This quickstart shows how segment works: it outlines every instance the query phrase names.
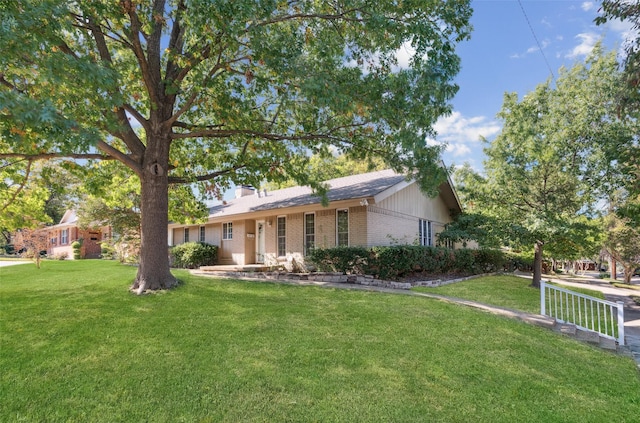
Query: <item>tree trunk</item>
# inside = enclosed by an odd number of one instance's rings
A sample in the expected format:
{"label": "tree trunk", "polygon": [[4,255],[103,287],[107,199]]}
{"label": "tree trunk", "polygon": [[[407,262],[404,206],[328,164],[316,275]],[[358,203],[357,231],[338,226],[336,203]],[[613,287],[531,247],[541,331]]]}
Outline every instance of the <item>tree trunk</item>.
{"label": "tree trunk", "polygon": [[542,259],[543,247],[544,243],[541,241],[536,241],[534,247],[534,254],[533,273],[533,277],[532,281],[531,286],[536,288],[540,288],[541,277],[542,273]]}
{"label": "tree trunk", "polygon": [[635,266],[629,266],[625,265],[624,268],[624,283],[629,285],[631,284],[631,280]]}
{"label": "tree trunk", "polygon": [[144,166],[141,178],[141,238],[140,263],[136,279],[130,289],[138,294],[151,290],[168,289],[177,285],[177,279],[171,274],[169,265],[167,232],[168,224],[168,185],[167,166],[157,162]]}
{"label": "tree trunk", "polygon": [[611,260],[611,272],[610,276],[613,280],[617,280],[617,264],[615,258],[612,257]]}

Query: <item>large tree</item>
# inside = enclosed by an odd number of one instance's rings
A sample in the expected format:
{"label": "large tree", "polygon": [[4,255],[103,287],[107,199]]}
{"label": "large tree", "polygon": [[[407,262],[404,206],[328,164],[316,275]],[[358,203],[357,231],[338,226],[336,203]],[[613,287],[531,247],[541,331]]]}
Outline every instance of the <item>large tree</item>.
{"label": "large tree", "polygon": [[[470,0],[383,2],[356,0],[318,2],[314,0],[286,1],[264,0],[201,1],[197,0],[100,0],[74,1],[34,0],[1,2],[0,43],[4,48],[0,60],[0,132],[10,148],[0,151],[0,158],[39,158],[116,159],[131,169],[140,180],[142,245],[140,265],[133,289],[139,291],[172,287],[176,282],[167,265],[166,236],[169,184],[200,184],[200,191],[217,193],[232,182],[258,184],[262,179],[277,180],[292,177],[300,183],[315,185],[305,171],[306,155],[330,146],[355,158],[382,156],[392,168],[416,176],[425,190],[433,193],[444,173],[438,166],[439,149],[426,146],[425,139],[437,118],[451,110],[448,102],[458,89],[451,80],[460,68],[454,45],[469,36]],[[409,56],[408,64],[398,58]]]}
{"label": "large tree", "polygon": [[562,69],[554,87],[549,80],[521,99],[515,94],[506,94],[502,110],[499,115],[504,121],[503,130],[485,150],[488,158],[485,164],[487,179],[485,196],[488,212],[507,224],[517,223],[524,231],[518,235],[533,244],[535,252],[533,286],[539,286],[544,245],[555,241],[559,244],[568,235],[580,230],[581,222],[579,216],[589,212],[598,199],[605,198],[607,192],[620,182],[620,164],[611,156],[614,145],[620,148],[634,144],[637,131],[636,122],[620,119],[615,108],[616,86],[621,81],[614,53],[605,54],[598,46],[585,63],[579,63],[570,69]]}
{"label": "large tree", "polygon": [[600,15],[596,17],[595,22],[600,25],[613,20],[618,20],[629,23],[631,27],[630,34],[636,34],[635,39],[628,38],[624,47],[625,53],[623,62],[624,74],[624,84],[620,85],[619,97],[621,109],[631,109],[636,111],[640,111],[640,4],[638,1],[626,0],[602,0],[602,4],[599,11]]}
{"label": "large tree", "polygon": [[614,260],[622,265],[624,269],[624,279],[625,283],[630,284],[633,273],[636,268],[640,266],[640,230],[637,226],[630,224],[629,219],[619,218],[615,213],[611,213],[605,219],[605,248]]}

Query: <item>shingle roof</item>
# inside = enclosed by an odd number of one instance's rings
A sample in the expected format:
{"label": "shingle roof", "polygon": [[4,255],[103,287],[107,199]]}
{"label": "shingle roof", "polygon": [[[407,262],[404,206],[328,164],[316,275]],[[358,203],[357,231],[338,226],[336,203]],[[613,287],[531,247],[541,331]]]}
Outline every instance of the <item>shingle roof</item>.
{"label": "shingle roof", "polygon": [[[287,207],[301,206],[321,203],[321,198],[313,194],[310,187],[298,186],[269,192],[264,196],[251,195],[230,200],[223,204],[217,205],[209,209],[209,217],[240,214],[259,211],[263,211]],[[396,173],[392,170],[385,170],[375,172],[344,177],[326,181],[330,188],[327,194],[329,202],[344,200],[370,198],[405,180],[404,176]]]}

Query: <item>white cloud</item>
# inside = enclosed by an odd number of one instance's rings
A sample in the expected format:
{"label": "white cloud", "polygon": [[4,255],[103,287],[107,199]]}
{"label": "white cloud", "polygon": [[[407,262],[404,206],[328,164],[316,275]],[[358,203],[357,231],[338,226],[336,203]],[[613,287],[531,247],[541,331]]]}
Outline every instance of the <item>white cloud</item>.
{"label": "white cloud", "polygon": [[467,155],[471,153],[471,150],[467,145],[459,143],[455,143],[451,144],[447,144],[446,151],[450,153],[455,157],[459,157]]}
{"label": "white cloud", "polygon": [[493,120],[489,120],[483,116],[476,116],[469,118],[465,117],[459,112],[454,112],[449,116],[438,119],[433,128],[437,133],[436,140],[440,143],[445,143],[449,145],[452,152],[467,153],[469,149],[466,144],[479,142],[481,137],[488,138],[500,132],[501,127],[499,123]]}
{"label": "white cloud", "polygon": [[524,53],[515,53],[510,56],[510,58],[516,59],[523,58],[529,54],[535,53],[540,51],[540,47],[544,50],[552,43],[547,39],[543,39],[539,48],[537,44],[528,48]]}
{"label": "white cloud", "polygon": [[581,7],[583,11],[587,12],[591,10],[595,7],[595,3],[590,1],[586,1],[582,3]]}
{"label": "white cloud", "polygon": [[574,47],[570,53],[565,56],[568,58],[573,59],[577,58],[581,56],[587,56],[593,49],[596,44],[600,38],[598,34],[591,32],[587,33],[580,33],[574,37],[580,41],[578,45]]}

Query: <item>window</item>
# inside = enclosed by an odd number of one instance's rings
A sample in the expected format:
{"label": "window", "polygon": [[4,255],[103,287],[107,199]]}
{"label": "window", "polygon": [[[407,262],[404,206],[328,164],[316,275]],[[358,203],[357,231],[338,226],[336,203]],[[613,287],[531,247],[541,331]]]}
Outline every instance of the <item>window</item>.
{"label": "window", "polygon": [[199,233],[199,241],[203,243],[205,242],[205,235],[206,233],[205,228],[204,226],[200,226]]}
{"label": "window", "polygon": [[52,237],[50,241],[51,245],[56,245],[57,243],[57,239],[56,237]]}
{"label": "window", "polygon": [[277,217],[277,252],[279,257],[286,256],[286,221],[285,217]]}
{"label": "window", "polygon": [[304,249],[305,247],[304,255],[308,254],[315,246],[315,214],[305,214],[304,221]]}
{"label": "window", "polygon": [[230,222],[228,223],[223,223],[222,230],[223,231],[222,235],[222,239],[225,240],[231,240],[232,238],[232,223]]}
{"label": "window", "polygon": [[189,228],[184,228],[184,243],[190,242],[189,241],[190,239]]}
{"label": "window", "polygon": [[420,245],[425,246],[433,246],[432,226],[432,222],[420,219],[419,222],[419,235]]}
{"label": "window", "polygon": [[65,245],[68,244],[69,240],[69,229],[65,229],[61,231],[61,237],[60,235],[61,241],[61,245]]}
{"label": "window", "polygon": [[337,246],[349,246],[349,239],[348,235],[349,229],[349,220],[348,209],[342,210],[337,210],[337,238],[336,242]]}

